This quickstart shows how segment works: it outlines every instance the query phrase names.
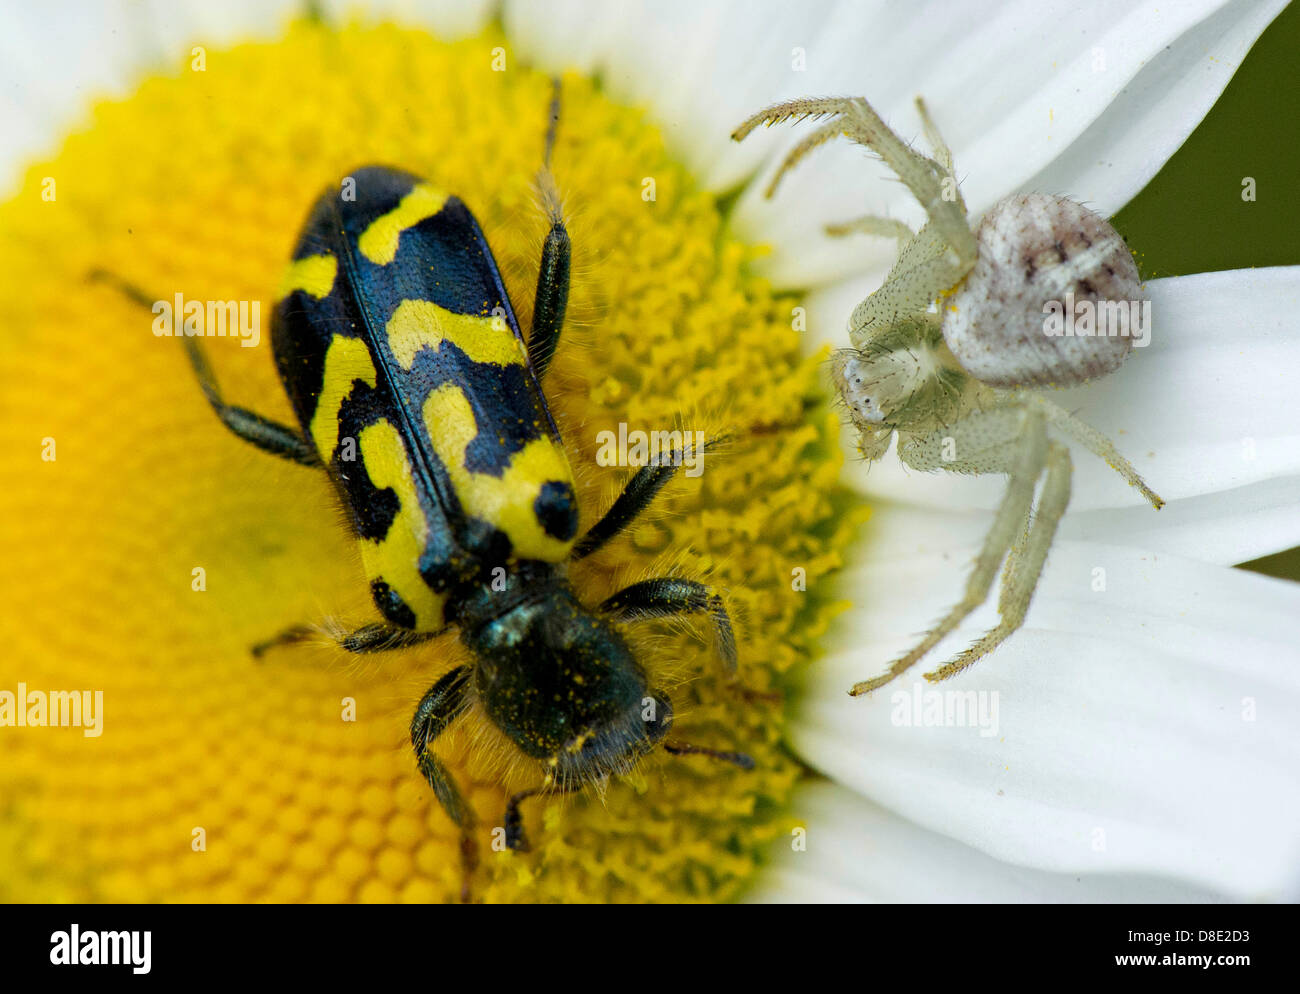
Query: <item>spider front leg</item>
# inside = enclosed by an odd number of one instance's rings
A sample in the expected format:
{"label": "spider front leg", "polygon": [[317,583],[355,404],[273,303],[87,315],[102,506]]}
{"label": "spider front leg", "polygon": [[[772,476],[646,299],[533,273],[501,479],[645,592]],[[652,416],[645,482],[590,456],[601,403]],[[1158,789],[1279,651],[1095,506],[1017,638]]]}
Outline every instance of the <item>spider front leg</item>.
{"label": "spider front leg", "polygon": [[[1001,564],[1020,536],[1027,534],[1025,559],[1007,570],[1018,587],[1029,581],[1023,606],[1025,610],[1056,525],[1068,499],[1068,461],[1065,472],[1065,488],[1059,511],[1049,523],[1029,525],[1036,484],[1049,459],[1049,445],[1042,413],[1017,406],[1008,406],[966,415],[951,426],[918,438],[905,438],[900,442],[899,454],[905,463],[921,471],[944,470],[969,474],[1008,473],[1008,488],[969,577],[963,599],[909,652],[892,663],[884,675],[858,683],[849,691],[853,697],[880,688],[913,666],[986,600]],[[955,672],[985,653],[1016,628],[1024,616],[1016,598],[1008,601],[1013,617],[1019,609],[1019,617],[1007,631],[951,672]],[[944,668],[926,676],[937,680],[952,674]],[[1060,496],[1059,470],[1056,496]]]}
{"label": "spider front leg", "polygon": [[[928,223],[904,249],[884,284],[856,308],[851,319],[853,344],[861,346],[860,338],[901,318],[926,311],[935,300],[952,289],[974,268],[978,245],[968,223],[965,206],[952,172],[951,155],[921,102],[917,101],[926,130],[941,162],[915,151],[886,125],[866,100],[857,97],[814,100],[797,100],[773,106],[744,121],[731,137],[741,141],[760,124],[829,116],[830,120],[794,147],[783,162],[766,194],[771,197],[782,176],[811,151],[841,134],[875,152],[909,189],[927,213]],[[897,227],[874,217],[855,224],[897,236]]]}

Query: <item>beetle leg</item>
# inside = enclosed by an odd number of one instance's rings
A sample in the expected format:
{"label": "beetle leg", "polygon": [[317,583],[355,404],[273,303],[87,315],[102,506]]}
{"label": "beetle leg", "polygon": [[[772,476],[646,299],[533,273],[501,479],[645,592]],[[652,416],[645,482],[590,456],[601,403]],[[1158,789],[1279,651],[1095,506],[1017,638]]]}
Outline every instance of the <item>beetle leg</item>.
{"label": "beetle leg", "polygon": [[473,810],[466,802],[447,768],[430,749],[432,743],[468,706],[467,690],[470,673],[469,666],[460,666],[450,671],[434,683],[418,704],[410,726],[411,739],[420,771],[428,782],[443,809],[461,831],[461,854],[463,877],[461,897],[463,903],[469,903],[471,878],[478,864],[478,851],[473,832],[476,820]]}
{"label": "beetle leg", "polygon": [[539,381],[544,376],[556,349],[567,307],[570,279],[571,243],[564,221],[559,194],[549,165],[560,111],[560,84],[557,78],[554,82],[543,164],[537,181],[543,204],[551,226],[544,243],[539,270],[531,329],[528,344],[529,359]]}
{"label": "beetle leg", "polygon": [[510,851],[525,852],[530,851],[530,847],[524,827],[523,817],[520,808],[521,803],[528,798],[541,793],[543,787],[537,787],[515,793],[509,800],[504,814],[505,844]]}
{"label": "beetle leg", "polygon": [[[268,419],[246,409],[225,403],[214,375],[203,351],[192,337],[182,335],[181,340],[194,373],[205,396],[220,420],[236,436],[273,455],[307,466],[321,467],[314,445],[293,428]],[[103,269],[94,269],[89,274],[90,281],[110,284],[134,302],[152,312],[152,299],[138,287]]]}
{"label": "beetle leg", "polygon": [[238,437],[271,454],[309,467],[322,467],[314,445],[291,427],[272,421],[246,409],[225,403],[214,375],[203,351],[194,339],[185,336],[182,341],[192,368],[207,400],[223,424]]}
{"label": "beetle leg", "polygon": [[555,215],[545,241],[539,269],[532,324],[528,345],[529,360],[539,380],[545,375],[556,349],[567,306],[571,258],[570,240],[562,217]]}
{"label": "beetle leg", "polygon": [[706,612],[710,615],[716,631],[718,650],[729,678],[734,678],[737,666],[737,652],[735,638],[730,619],[721,597],[714,589],[696,581],[670,577],[643,580],[627,587],[608,598],[601,604],[599,610],[625,621],[643,620]]}
{"label": "beetle leg", "polygon": [[[606,513],[583,537],[574,547],[572,556],[575,560],[585,558],[598,550],[625,528],[650,504],[684,462],[685,450],[680,448],[665,452],[661,451],[656,458],[638,470]],[[703,447],[703,452],[709,452],[728,441],[728,436],[711,439]]]}
{"label": "beetle leg", "polygon": [[[340,648],[348,652],[360,654],[409,648],[423,643],[440,635],[442,631],[425,632],[413,631],[377,623],[372,623],[335,638],[334,642]],[[259,658],[272,648],[307,641],[320,632],[319,626],[297,625],[286,629],[275,636],[252,647],[252,655]]]}
{"label": "beetle leg", "polygon": [[745,770],[753,770],[756,765],[752,757],[745,753],[734,751],[723,751],[679,741],[664,742],[663,748],[666,753],[676,756],[693,755],[702,755],[719,761],[726,762]]}

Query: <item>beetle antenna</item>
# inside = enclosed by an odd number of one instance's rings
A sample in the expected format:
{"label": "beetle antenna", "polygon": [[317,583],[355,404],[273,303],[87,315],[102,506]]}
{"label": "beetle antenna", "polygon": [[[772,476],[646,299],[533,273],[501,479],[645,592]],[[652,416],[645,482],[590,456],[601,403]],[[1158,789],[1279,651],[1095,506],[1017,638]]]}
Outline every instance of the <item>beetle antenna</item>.
{"label": "beetle antenna", "polygon": [[144,291],[108,270],[96,267],[87,273],[87,281],[94,283],[102,283],[113,287],[134,303],[152,311],[153,302]]}
{"label": "beetle antenna", "polygon": [[715,750],[705,747],[682,742],[666,742],[663,747],[666,752],[673,755],[704,755],[714,759],[729,763],[745,770],[751,770],[755,768],[755,762],[749,755],[740,752]]}
{"label": "beetle antenna", "polygon": [[561,78],[555,75],[552,79],[552,94],[550,103],[544,155],[544,168],[550,170],[551,156],[557,133],[561,102]]}
{"label": "beetle antenna", "polygon": [[552,78],[552,92],[549,109],[543,163],[538,173],[537,184],[543,207],[553,224],[562,223],[563,215],[558,188],[551,170],[551,159],[556,138],[561,107],[561,79],[557,76]]}

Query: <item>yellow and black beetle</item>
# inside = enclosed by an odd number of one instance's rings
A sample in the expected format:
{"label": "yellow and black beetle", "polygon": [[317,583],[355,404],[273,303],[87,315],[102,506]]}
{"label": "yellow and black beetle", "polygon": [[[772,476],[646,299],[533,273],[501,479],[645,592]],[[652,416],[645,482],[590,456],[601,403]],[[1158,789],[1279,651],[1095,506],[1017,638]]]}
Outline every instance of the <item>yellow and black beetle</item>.
{"label": "yellow and black beetle", "polygon": [[[737,654],[731,623],[719,593],[696,581],[668,576],[634,583],[590,609],[580,602],[566,577],[566,562],[589,556],[631,523],[671,478],[685,453],[668,451],[636,473],[603,517],[579,540],[575,489],[568,461],[540,385],[558,341],[569,296],[570,242],[548,167],[560,102],[556,84],[540,182],[550,222],[541,258],[531,333],[526,345],[492,254],[475,218],[460,200],[394,167],[361,168],[318,198],[303,228],[274,313],[271,339],[278,370],[301,427],[286,426],[226,403],[203,353],[192,337],[182,341],[210,406],[235,435],[276,456],[328,471],[351,518],[375,603],[383,618],[336,640],[348,652],[362,653],[414,646],[454,626],[474,660],[440,677],[419,702],[409,730],[418,765],[446,812],[464,833],[467,871],[473,866],[473,814],[431,744],[474,703],[520,750],[540,763],[541,784],[511,797],[503,819],[507,846],[527,849],[519,803],[542,789],[571,790],[631,768],[637,758],[664,740],[674,718],[670,701],[654,687],[617,628],[616,623],[699,612],[712,618],[722,659],[734,675]],[[748,756],[665,741],[668,752],[702,753],[750,768]],[[254,653],[306,638],[317,629],[299,625],[254,648]],[[142,292],[100,271],[142,304],[150,301]]]}

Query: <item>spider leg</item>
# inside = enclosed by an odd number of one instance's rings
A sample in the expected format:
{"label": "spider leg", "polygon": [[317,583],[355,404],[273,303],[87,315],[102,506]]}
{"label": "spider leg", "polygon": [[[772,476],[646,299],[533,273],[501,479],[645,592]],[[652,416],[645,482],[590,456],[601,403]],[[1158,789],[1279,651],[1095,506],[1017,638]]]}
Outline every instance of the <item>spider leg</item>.
{"label": "spider leg", "polygon": [[934,683],[954,676],[993,650],[1020,627],[1024,620],[1061,518],[1067,507],[1071,490],[1072,465],[1068,450],[1063,446],[1051,442],[1048,452],[1046,474],[1040,499],[1029,531],[1009,557],[1003,577],[998,606],[1000,617],[998,625],[953,659],[924,677]]}
{"label": "spider leg", "polygon": [[[906,186],[927,213],[928,223],[900,254],[899,262],[881,287],[855,309],[850,322],[852,341],[860,348],[873,331],[888,327],[900,318],[928,310],[931,304],[956,286],[973,269],[979,249],[967,219],[966,208],[952,173],[952,156],[922,102],[917,102],[927,137],[935,149],[939,162],[917,151],[889,129],[868,102],[860,97],[816,100],[798,100],[772,106],[744,121],[731,136],[740,141],[761,124],[830,116],[830,120],[804,138],[786,155],[768,191],[769,196],[784,174],[815,148],[842,134],[878,155]],[[908,261],[909,247],[918,261]],[[899,234],[892,225],[889,234]]]}
{"label": "spider leg", "polygon": [[930,115],[923,99],[918,95],[915,100],[915,104],[922,121],[923,130],[927,140],[934,152],[934,158],[949,176],[953,176],[953,159],[951,150],[947,145]]}
{"label": "spider leg", "polygon": [[813,150],[844,134],[844,127],[838,115],[805,137],[791,149],[784,159],[763,193],[766,199],[772,198],[785,175]]}
{"label": "spider leg", "polygon": [[893,238],[897,240],[900,251],[915,237],[915,233],[904,223],[895,219],[872,215],[868,215],[837,224],[828,224],[825,228],[826,233],[833,237],[841,237],[858,234],[863,234],[871,236]]}
{"label": "spider leg", "polygon": [[749,117],[732,132],[731,137],[734,141],[742,141],[760,125],[769,125],[791,120],[801,120],[809,117],[818,118],[830,115],[841,115],[849,109],[853,98],[839,97],[830,98],[809,98],[792,100],[773,105]]}
{"label": "spider leg", "polygon": [[913,149],[888,127],[865,99],[857,98],[852,101],[843,123],[844,134],[874,151],[911,191],[958,257],[958,262],[967,261],[973,263],[975,255],[975,242],[967,221],[965,204],[955,186],[943,182],[949,178],[949,172],[943,165]]}
{"label": "spider leg", "polygon": [[897,260],[881,286],[854,308],[849,321],[851,343],[858,348],[865,348],[877,334],[886,334],[900,320],[925,313],[936,299],[962,279],[973,265],[975,248],[974,235],[970,236],[971,256],[955,263],[953,250],[942,232],[931,221],[902,246]]}
{"label": "spider leg", "polygon": [[[900,453],[912,467],[923,470],[942,469],[958,472],[1008,472],[1007,490],[970,575],[963,598],[912,650],[892,663],[885,674],[856,684],[849,692],[853,697],[881,688],[915,664],[986,600],[1005,557],[1025,528],[1032,506],[1036,484],[1047,462],[1048,444],[1043,417],[1036,411],[1012,408],[971,415],[949,428],[934,433],[914,443],[900,445]],[[957,461],[944,461],[939,453],[945,437],[955,438],[959,447],[972,449]]]}
{"label": "spider leg", "polygon": [[1049,423],[1084,446],[1104,461],[1134,487],[1158,510],[1164,506],[1165,501],[1152,491],[1133,467],[1103,434],[1040,395],[1028,392],[1024,399],[1041,410]]}

